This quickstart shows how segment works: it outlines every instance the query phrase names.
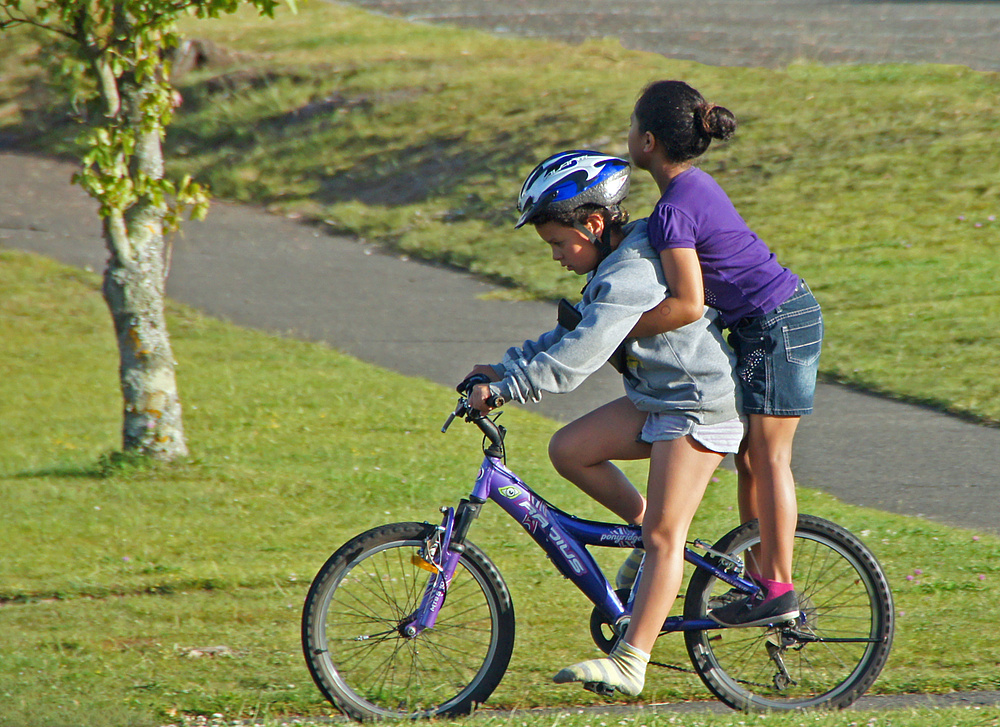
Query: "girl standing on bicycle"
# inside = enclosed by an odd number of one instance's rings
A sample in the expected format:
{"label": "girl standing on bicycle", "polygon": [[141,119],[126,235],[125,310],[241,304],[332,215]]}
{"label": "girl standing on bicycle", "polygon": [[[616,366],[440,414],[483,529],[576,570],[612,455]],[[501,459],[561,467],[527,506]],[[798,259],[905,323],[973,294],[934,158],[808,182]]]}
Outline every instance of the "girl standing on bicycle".
{"label": "girl standing on bicycle", "polygon": [[736,129],[736,119],[729,110],[706,102],[699,92],[681,81],[660,81],[647,86],[635,106],[627,142],[633,164],[651,173],[662,195],[649,219],[649,240],[659,253],[670,294],[632,333],[641,337],[678,329],[700,318],[706,303],[720,312],[737,358],[737,372],[742,392],[742,410],[749,419],[748,436],[736,458],[739,483],[739,507],[742,520],[760,519],[761,549],[757,572],[749,573],[764,589],[763,599],[752,602],[746,597],[711,610],[710,616],[722,625],[755,625],[798,614],[799,605],[792,581],[792,550],[797,519],[795,487],[790,465],[793,439],[801,415],[812,413],[823,326],[820,307],[806,283],[779,263],[763,241],[752,232],[714,178],[691,163],[705,152],[713,139],[728,140]]}
{"label": "girl standing on bicycle", "polygon": [[[628,193],[630,168],[626,161],[582,150],[557,154],[538,165],[525,181],[519,198],[517,227],[532,222],[539,236],[551,246],[553,260],[577,274],[589,276],[580,304],[552,330],[509,351],[499,365],[477,365],[471,373],[483,373],[494,383],[475,386],[469,400],[484,413],[506,401],[538,401],[542,392],[570,392],[618,351],[626,394],[571,423],[553,435],[548,454],[559,473],[629,523],[641,523],[646,556],[629,627],[607,658],[588,661],[563,669],[554,678],[556,682],[582,681],[589,689],[600,683],[632,696],[642,691],[649,654],[678,593],[683,571],[683,552],[689,526],[712,475],[726,453],[736,452],[745,432],[737,407],[732,353],[724,341],[717,312],[704,307],[692,321],[669,332],[640,338],[628,338],[641,315],[669,295],[658,258],[648,243],[645,220],[629,224],[620,203]],[[651,458],[645,499],[611,461]]]}

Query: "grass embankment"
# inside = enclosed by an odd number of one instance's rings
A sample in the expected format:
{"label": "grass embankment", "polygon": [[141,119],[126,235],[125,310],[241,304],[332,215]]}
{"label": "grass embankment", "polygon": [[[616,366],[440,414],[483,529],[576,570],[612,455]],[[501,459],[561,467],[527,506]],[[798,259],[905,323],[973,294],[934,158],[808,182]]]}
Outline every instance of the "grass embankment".
{"label": "grass embankment", "polygon": [[[0,725],[140,725],[176,721],[186,714],[224,714],[227,719],[329,714],[299,655],[298,618],[308,582],[331,551],[353,534],[380,522],[437,519],[436,508],[466,494],[479,463],[479,433],[456,424],[446,437],[438,430],[455,397],[448,389],[379,370],[321,346],[240,330],[173,305],[170,316],[192,458],[179,466],[146,468],[115,465],[102,455],[118,446],[119,407],[112,336],[95,277],[20,253],[2,252],[0,261],[0,498]],[[999,689],[1000,646],[982,624],[1000,621],[1000,541],[992,537],[844,505],[819,492],[801,491],[802,510],[830,517],[862,535],[882,560],[894,588],[899,617],[896,647],[874,693]],[[496,707],[568,706],[600,703],[590,692],[550,684],[554,670],[596,652],[588,634],[589,605],[553,569],[516,525],[491,508],[476,523],[471,537],[495,560],[510,584],[518,616],[518,638],[510,670],[490,703]],[[543,453],[554,423],[522,411],[509,411],[510,465],[555,502],[591,518],[603,514],[553,473]],[[692,533],[712,539],[736,524],[732,475],[720,471]],[[643,702],[709,698],[696,676],[667,672],[651,675]],[[655,657],[670,664],[687,665],[680,638],[664,640]],[[769,718],[768,724],[846,724],[843,716]],[[995,723],[996,713],[948,711],[957,724]],[[670,716],[602,717],[606,723],[667,724]],[[547,726],[556,717],[516,715],[502,724]],[[684,724],[730,724],[734,716],[684,718]],[[565,714],[558,722],[597,725],[597,717]],[[620,555],[610,550],[602,562],[613,569]],[[946,724],[929,712],[920,724]]]}
{"label": "grass embankment", "polygon": [[[744,216],[787,264],[808,279],[825,307],[827,330],[822,368],[823,376],[997,423],[1000,419],[1000,329],[992,323],[1000,317],[1000,178],[997,174],[996,140],[1000,134],[1000,76],[956,67],[904,65],[831,67],[803,64],[780,70],[711,67],[623,49],[609,40],[570,46],[546,41],[502,39],[464,29],[417,25],[317,2],[269,21],[246,15],[185,25],[186,33],[239,53],[229,68],[209,68],[179,79],[184,99],[168,142],[172,168],[210,183],[217,194],[324,222],[331,231],[374,239],[410,254],[446,262],[511,283],[514,294],[553,298],[578,295],[579,281],[544,262],[547,251],[530,230],[512,231],[513,205],[521,180],[534,163],[560,148],[592,147],[624,155],[628,118],[638,92],[650,79],[684,78],[738,115],[741,125],[734,140],[711,151],[701,164],[725,186]],[[0,130],[45,128],[32,142],[46,149],[65,148],[72,129],[30,112],[39,101],[21,61],[28,45],[23,37],[0,52]],[[648,213],[657,196],[646,174],[638,172],[629,206],[638,216]]]}
{"label": "grass embankment", "polygon": [[[639,86],[654,77],[683,76],[738,113],[744,123],[736,140],[704,161],[783,260],[811,279],[829,313],[825,374],[992,420],[1000,419],[996,351],[997,275],[995,140],[998,77],[943,67],[790,68],[783,72],[703,67],[621,50],[610,42],[571,47],[406,24],[318,3],[272,22],[242,17],[189,26],[189,32],[246,53],[233,68],[203,70],[182,81],[185,102],[169,144],[176,168],[195,172],[223,195],[328,222],[329,227],[511,281],[525,294],[547,297],[576,293],[579,281],[556,277],[531,232],[510,233],[511,203],[521,178],[536,160],[563,146],[592,146],[622,154],[627,116]],[[457,428],[443,438],[437,430],[454,397],[448,390],[380,371],[324,348],[235,329],[175,306],[170,315],[193,458],[178,467],[146,469],[115,466],[102,456],[118,446],[119,406],[111,329],[93,277],[16,253],[0,257],[0,583],[0,725],[139,725],[177,721],[187,714],[224,714],[226,719],[328,714],[298,654],[298,614],[308,581],[330,551],[361,528],[392,520],[427,519],[465,492],[478,464],[478,435]],[[981,624],[998,622],[1000,542],[991,537],[842,505],[824,494],[802,491],[802,508],[837,520],[864,536],[887,568],[897,599],[900,631],[875,693],[998,688],[999,649]],[[518,708],[596,703],[590,694],[548,683],[553,670],[594,652],[586,630],[589,608],[513,526],[493,510],[476,522],[473,537],[498,564],[512,588],[520,629],[513,663],[491,704]],[[32,44],[26,34],[6,35],[0,45],[0,133],[20,135],[37,125],[36,148],[65,149],[70,128],[31,111],[46,98],[23,60]],[[601,515],[551,472],[542,453],[554,423],[512,410],[511,464],[548,497],[587,516]],[[682,724],[997,724],[997,710],[831,715],[677,717]],[[698,537],[717,537],[734,523],[732,478],[721,472],[694,529]],[[508,725],[674,724],[672,715],[607,716],[561,714],[479,720]],[[651,678],[643,701],[709,698],[695,676],[671,674]],[[653,186],[638,174],[632,206],[641,215],[654,201]],[[658,659],[684,665],[680,640],[666,642]]]}

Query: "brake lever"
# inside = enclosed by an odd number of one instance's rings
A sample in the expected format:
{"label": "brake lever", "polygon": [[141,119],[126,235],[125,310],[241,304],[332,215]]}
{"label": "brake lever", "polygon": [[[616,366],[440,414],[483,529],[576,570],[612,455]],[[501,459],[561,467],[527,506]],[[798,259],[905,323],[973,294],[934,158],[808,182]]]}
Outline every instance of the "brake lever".
{"label": "brake lever", "polygon": [[455,411],[449,415],[441,429],[441,433],[446,433],[447,430],[456,417],[463,415],[466,408],[466,400],[464,397],[460,397],[457,405]]}
{"label": "brake lever", "polygon": [[[481,384],[490,384],[489,378],[482,374],[473,374],[456,387],[461,394],[454,412],[450,414],[442,427],[441,432],[445,433],[456,417],[467,417],[470,422],[487,415],[471,408],[468,403],[468,396],[474,386]],[[502,406],[505,402],[504,398],[498,395],[493,395],[486,399],[487,405],[494,409]]]}
{"label": "brake lever", "polygon": [[456,417],[463,417],[470,413],[471,409],[469,406],[469,398],[466,396],[460,396],[453,412],[445,420],[444,425],[441,429],[441,433],[444,434],[455,420]]}

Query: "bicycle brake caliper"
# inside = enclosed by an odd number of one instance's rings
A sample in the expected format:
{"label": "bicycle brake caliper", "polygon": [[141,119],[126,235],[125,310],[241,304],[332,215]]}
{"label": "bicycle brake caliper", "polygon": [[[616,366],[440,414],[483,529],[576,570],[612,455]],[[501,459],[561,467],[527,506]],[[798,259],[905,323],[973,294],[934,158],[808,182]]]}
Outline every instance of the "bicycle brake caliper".
{"label": "bicycle brake caliper", "polygon": [[441,538],[445,530],[444,525],[438,525],[432,532],[424,542],[419,551],[412,556],[411,560],[413,564],[422,569],[435,574],[441,571],[440,559],[442,551],[441,542]]}

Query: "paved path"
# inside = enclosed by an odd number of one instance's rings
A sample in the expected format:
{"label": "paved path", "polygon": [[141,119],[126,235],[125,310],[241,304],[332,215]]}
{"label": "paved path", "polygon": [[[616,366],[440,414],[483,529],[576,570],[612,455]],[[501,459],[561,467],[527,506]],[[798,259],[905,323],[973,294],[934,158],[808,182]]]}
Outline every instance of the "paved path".
{"label": "paved path", "polygon": [[[552,326],[555,308],[548,304],[483,300],[494,287],[466,274],[385,255],[373,248],[252,208],[216,202],[205,222],[185,224],[183,236],[175,241],[168,293],[173,298],[239,324],[320,341],[381,366],[449,385],[456,383],[474,362],[498,360],[505,348]],[[819,386],[816,415],[803,419],[793,464],[801,485],[822,489],[850,502],[1000,534],[1000,430],[978,426],[942,414],[829,385]],[[103,270],[105,258],[94,205],[78,187],[68,185],[72,166],[39,158],[0,152],[0,246],[41,253],[74,265]],[[560,420],[570,419],[623,393],[620,381],[607,366],[574,394],[547,397],[538,410]]]}
{"label": "paved path", "polygon": [[[215,203],[205,223],[189,224],[176,244],[168,292],[173,298],[244,325],[325,342],[367,361],[450,385],[466,371],[468,362],[494,360],[506,346],[549,326],[555,313],[550,304],[485,301],[482,296],[494,288],[468,275],[384,255],[372,248],[246,207]],[[614,34],[628,47],[716,65],[780,66],[801,57],[828,62],[929,62],[962,64],[981,70],[1000,70],[1000,2],[899,2],[802,0],[568,0],[355,0],[355,4],[429,21],[449,21],[495,32],[577,39]],[[935,412],[832,386],[819,386],[816,414],[803,420],[793,467],[801,484],[826,490],[850,502],[1000,534],[1000,430],[980,427]],[[105,258],[92,202],[68,180],[73,168],[48,160],[0,152],[0,246],[42,253],[71,264],[101,271]],[[573,395],[547,398],[539,410],[565,421],[621,393],[619,379],[605,369]],[[857,706],[864,709],[998,704],[1000,691],[922,697],[862,697]],[[724,708],[700,703],[666,708],[683,710]],[[488,324],[490,340],[480,338]]]}
{"label": "paved path", "polygon": [[573,42],[600,36],[619,38],[625,47],[713,65],[779,67],[800,59],[829,63],[886,63],[905,62],[959,64],[979,70],[1000,71],[1000,2],[900,0],[598,0],[348,0],[351,4],[424,22],[445,22],[501,34],[556,38]]}

